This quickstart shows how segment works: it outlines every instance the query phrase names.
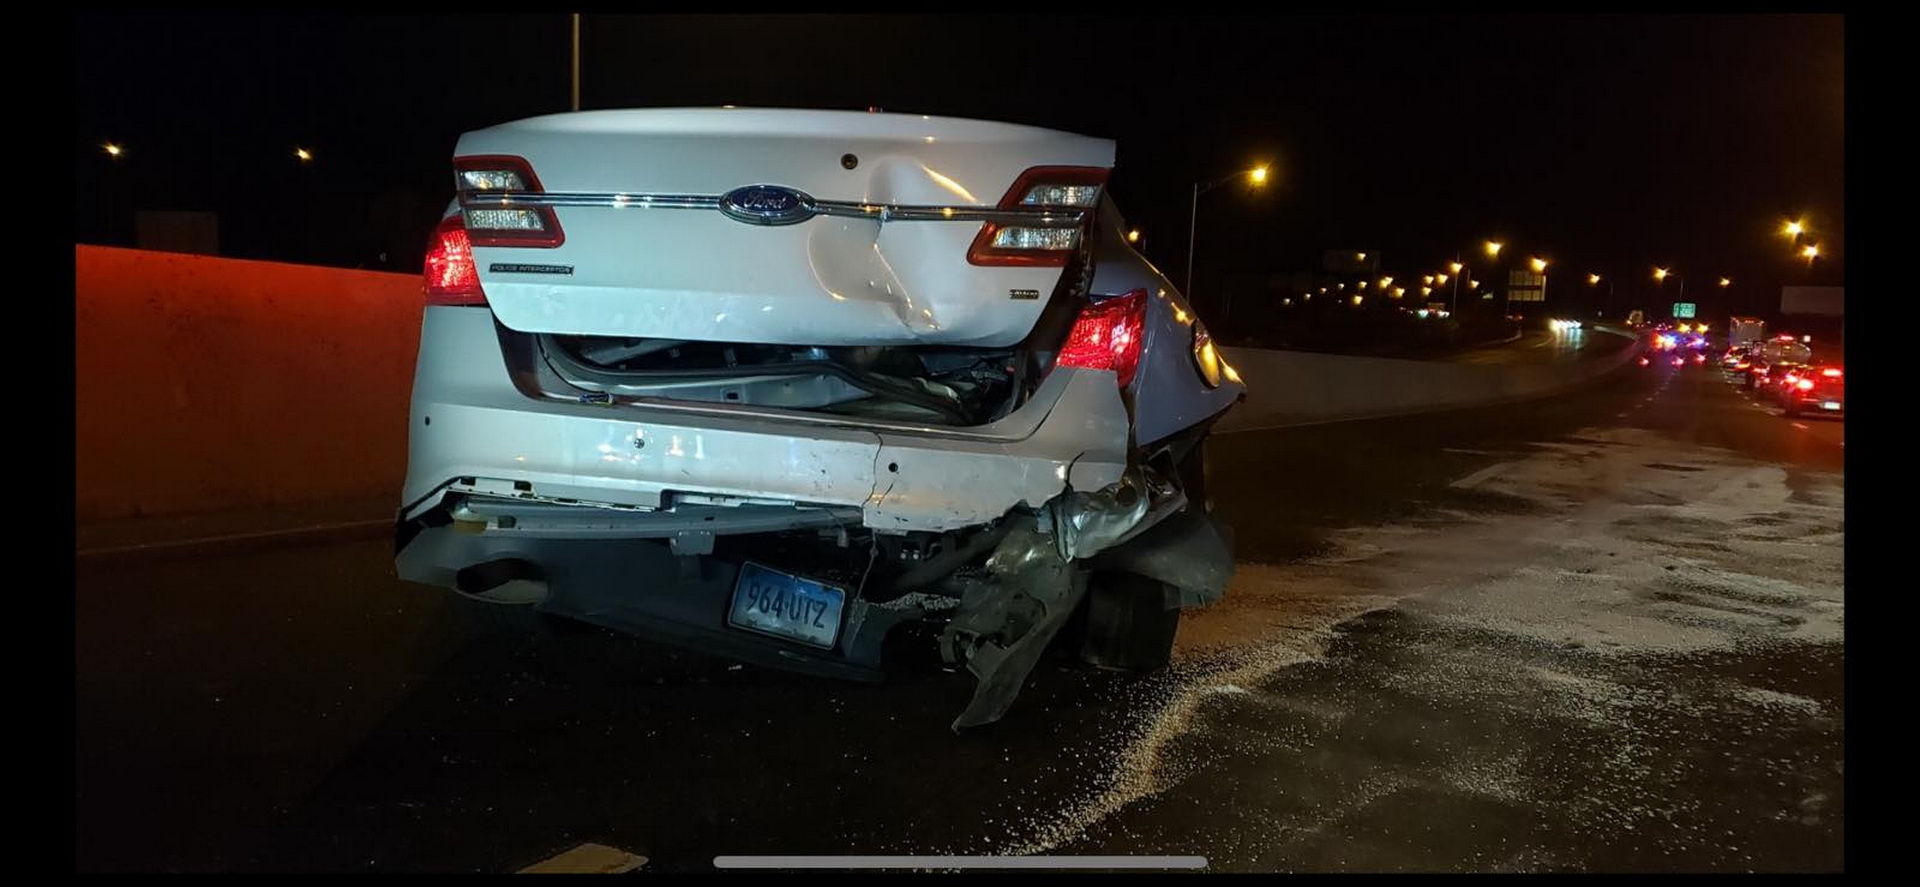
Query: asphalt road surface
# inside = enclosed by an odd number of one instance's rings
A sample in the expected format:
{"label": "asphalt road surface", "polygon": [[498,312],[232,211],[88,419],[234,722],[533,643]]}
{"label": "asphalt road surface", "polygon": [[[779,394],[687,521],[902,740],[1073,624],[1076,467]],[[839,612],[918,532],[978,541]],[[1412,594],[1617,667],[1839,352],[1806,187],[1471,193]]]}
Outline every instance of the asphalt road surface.
{"label": "asphalt road surface", "polygon": [[1046,662],[1004,722],[957,737],[946,726],[971,693],[971,679],[909,656],[886,684],[854,685],[739,666],[602,632],[488,618],[477,606],[393,579],[387,538],[341,538],[204,553],[85,557],[77,564],[77,869],[84,870],[514,871],[589,842],[647,857],[643,871],[706,870],[718,854],[1172,854],[1204,856],[1212,870],[1837,870],[1843,866],[1843,423],[1766,412],[1707,368],[1629,370],[1576,393],[1523,406],[1219,436],[1212,451],[1217,507],[1236,525],[1242,565],[1226,601],[1183,619],[1175,669],[1144,678]]}

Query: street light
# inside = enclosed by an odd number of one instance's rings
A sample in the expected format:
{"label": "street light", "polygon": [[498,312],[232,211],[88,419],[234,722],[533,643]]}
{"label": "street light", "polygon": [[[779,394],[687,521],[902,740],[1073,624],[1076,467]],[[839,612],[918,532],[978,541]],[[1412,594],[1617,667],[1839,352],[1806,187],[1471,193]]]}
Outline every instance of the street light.
{"label": "street light", "polygon": [[1548,260],[1536,257],[1530,258],[1530,267],[1536,273],[1544,273],[1548,265]]}
{"label": "street light", "polygon": [[122,146],[113,142],[105,142],[102,146],[103,151],[112,158],[117,159],[121,157],[124,150]]}
{"label": "street light", "polygon": [[1684,287],[1685,281],[1684,276],[1678,275],[1671,275],[1670,270],[1666,268],[1655,267],[1654,272],[1654,278],[1663,285],[1665,280],[1668,276],[1675,276],[1679,281],[1679,287],[1677,300],[1684,301]]}
{"label": "street light", "polygon": [[[1614,294],[1614,283],[1611,277],[1605,278],[1608,288],[1605,311],[1611,313]],[[1602,281],[1603,277],[1600,273],[1590,273],[1588,276],[1588,282],[1590,286],[1596,286]]]}
{"label": "street light", "polygon": [[1784,225],[1783,230],[1784,234],[1792,238],[1796,238],[1805,232],[1805,226],[1802,220],[1791,220]]}
{"label": "street light", "polygon": [[[1249,170],[1237,171],[1210,183],[1194,182],[1190,212],[1189,237],[1189,246],[1184,291],[1190,303],[1194,298],[1194,291],[1192,287],[1192,279],[1197,227],[1197,210],[1199,196],[1244,175],[1256,186],[1264,185],[1269,177],[1268,166],[1262,165]],[[1222,323],[1224,326],[1230,309],[1231,293],[1228,300],[1223,309]]]}
{"label": "street light", "polygon": [[1505,244],[1493,241],[1488,241],[1484,244],[1487,255],[1491,258],[1497,258],[1499,253]]}
{"label": "street light", "polygon": [[303,163],[307,163],[313,161],[313,155],[309,150],[302,147],[296,147],[294,154],[299,161]]}
{"label": "street light", "polygon": [[1802,249],[1802,254],[1808,261],[1810,265],[1814,259],[1819,258],[1820,252],[1819,247],[1814,244],[1809,244]]}
{"label": "street light", "polygon": [[1729,287],[1732,281],[1728,278],[1723,276],[1724,277],[1719,278],[1718,284],[1722,289]]}
{"label": "street light", "polygon": [[1127,239],[1129,243],[1139,243],[1141,239],[1141,232],[1136,228],[1130,230],[1127,234]]}

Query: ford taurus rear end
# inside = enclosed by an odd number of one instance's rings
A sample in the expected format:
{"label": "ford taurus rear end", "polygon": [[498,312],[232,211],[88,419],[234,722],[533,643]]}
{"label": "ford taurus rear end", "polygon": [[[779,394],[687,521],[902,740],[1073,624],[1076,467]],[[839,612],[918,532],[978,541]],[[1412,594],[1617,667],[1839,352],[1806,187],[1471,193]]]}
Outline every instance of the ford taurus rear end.
{"label": "ford taurus rear end", "polygon": [[395,537],[399,575],[501,606],[522,605],[760,664],[861,679],[881,675],[881,643],[897,626],[920,623],[943,656],[980,679],[957,728],[999,719],[1043,650],[1066,647],[1093,664],[1149,669],[1165,662],[1180,609],[1219,598],[1231,569],[1230,538],[1205,505],[1203,441],[1211,424],[1242,395],[1243,388],[1179,293],[1125,243],[1118,211],[1105,194],[1113,142],[1026,126],[910,115],[785,110],[666,109],[572,113],[522,121],[466,134],[451,161],[457,197],[436,232],[427,263],[422,338],[413,390],[409,466]]}

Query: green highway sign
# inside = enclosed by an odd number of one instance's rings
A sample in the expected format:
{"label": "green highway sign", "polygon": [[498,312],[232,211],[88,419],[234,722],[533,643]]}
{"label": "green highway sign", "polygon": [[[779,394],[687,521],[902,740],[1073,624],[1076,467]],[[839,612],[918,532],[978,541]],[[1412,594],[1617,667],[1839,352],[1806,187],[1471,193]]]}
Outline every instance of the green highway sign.
{"label": "green highway sign", "polygon": [[1696,311],[1697,307],[1696,303],[1677,302],[1673,304],[1672,317],[1676,319],[1692,319],[1696,317]]}

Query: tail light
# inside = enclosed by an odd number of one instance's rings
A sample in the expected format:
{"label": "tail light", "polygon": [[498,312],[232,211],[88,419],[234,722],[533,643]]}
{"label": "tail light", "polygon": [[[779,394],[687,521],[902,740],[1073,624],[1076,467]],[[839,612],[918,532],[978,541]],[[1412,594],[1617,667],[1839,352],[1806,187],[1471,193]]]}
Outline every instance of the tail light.
{"label": "tail light", "polygon": [[998,203],[999,210],[1058,210],[1060,214],[1045,213],[1034,216],[1031,221],[986,222],[968,250],[968,261],[973,265],[1063,267],[1082,241],[1084,215],[1096,205],[1109,171],[1098,167],[1035,167],[1024,172]]}
{"label": "tail light", "polygon": [[1736,364],[1736,369],[1743,369],[1743,370],[1751,368],[1751,364],[1747,362],[1740,362]]}
{"label": "tail light", "polygon": [[476,155],[454,158],[456,190],[473,246],[554,248],[564,243],[564,235],[552,207],[516,204],[515,196],[544,193],[543,187],[524,158],[505,155]]}
{"label": "tail light", "polygon": [[1813,389],[1815,384],[1812,379],[1799,379],[1796,384],[1799,390],[1803,390],[1804,391]]}
{"label": "tail light", "polygon": [[1120,386],[1124,388],[1131,382],[1137,369],[1142,348],[1147,290],[1137,289],[1128,293],[1091,302],[1084,308],[1069,331],[1056,361],[1056,366],[1114,371]]}
{"label": "tail light", "polygon": [[1700,354],[1696,354],[1694,358],[1695,363],[1700,364],[1704,364],[1705,360],[1705,355]]}
{"label": "tail light", "polygon": [[1675,356],[1671,362],[1674,367],[1680,367],[1684,365],[1684,361],[1682,358]]}
{"label": "tail light", "polygon": [[480,283],[468,233],[462,223],[462,217],[457,214],[445,218],[435,230],[425,258],[424,267],[426,304],[431,305],[486,305],[486,300]]}
{"label": "tail light", "polygon": [[1832,378],[1841,378],[1843,375],[1843,370],[1833,368],[1823,369],[1822,373],[1823,377]]}

